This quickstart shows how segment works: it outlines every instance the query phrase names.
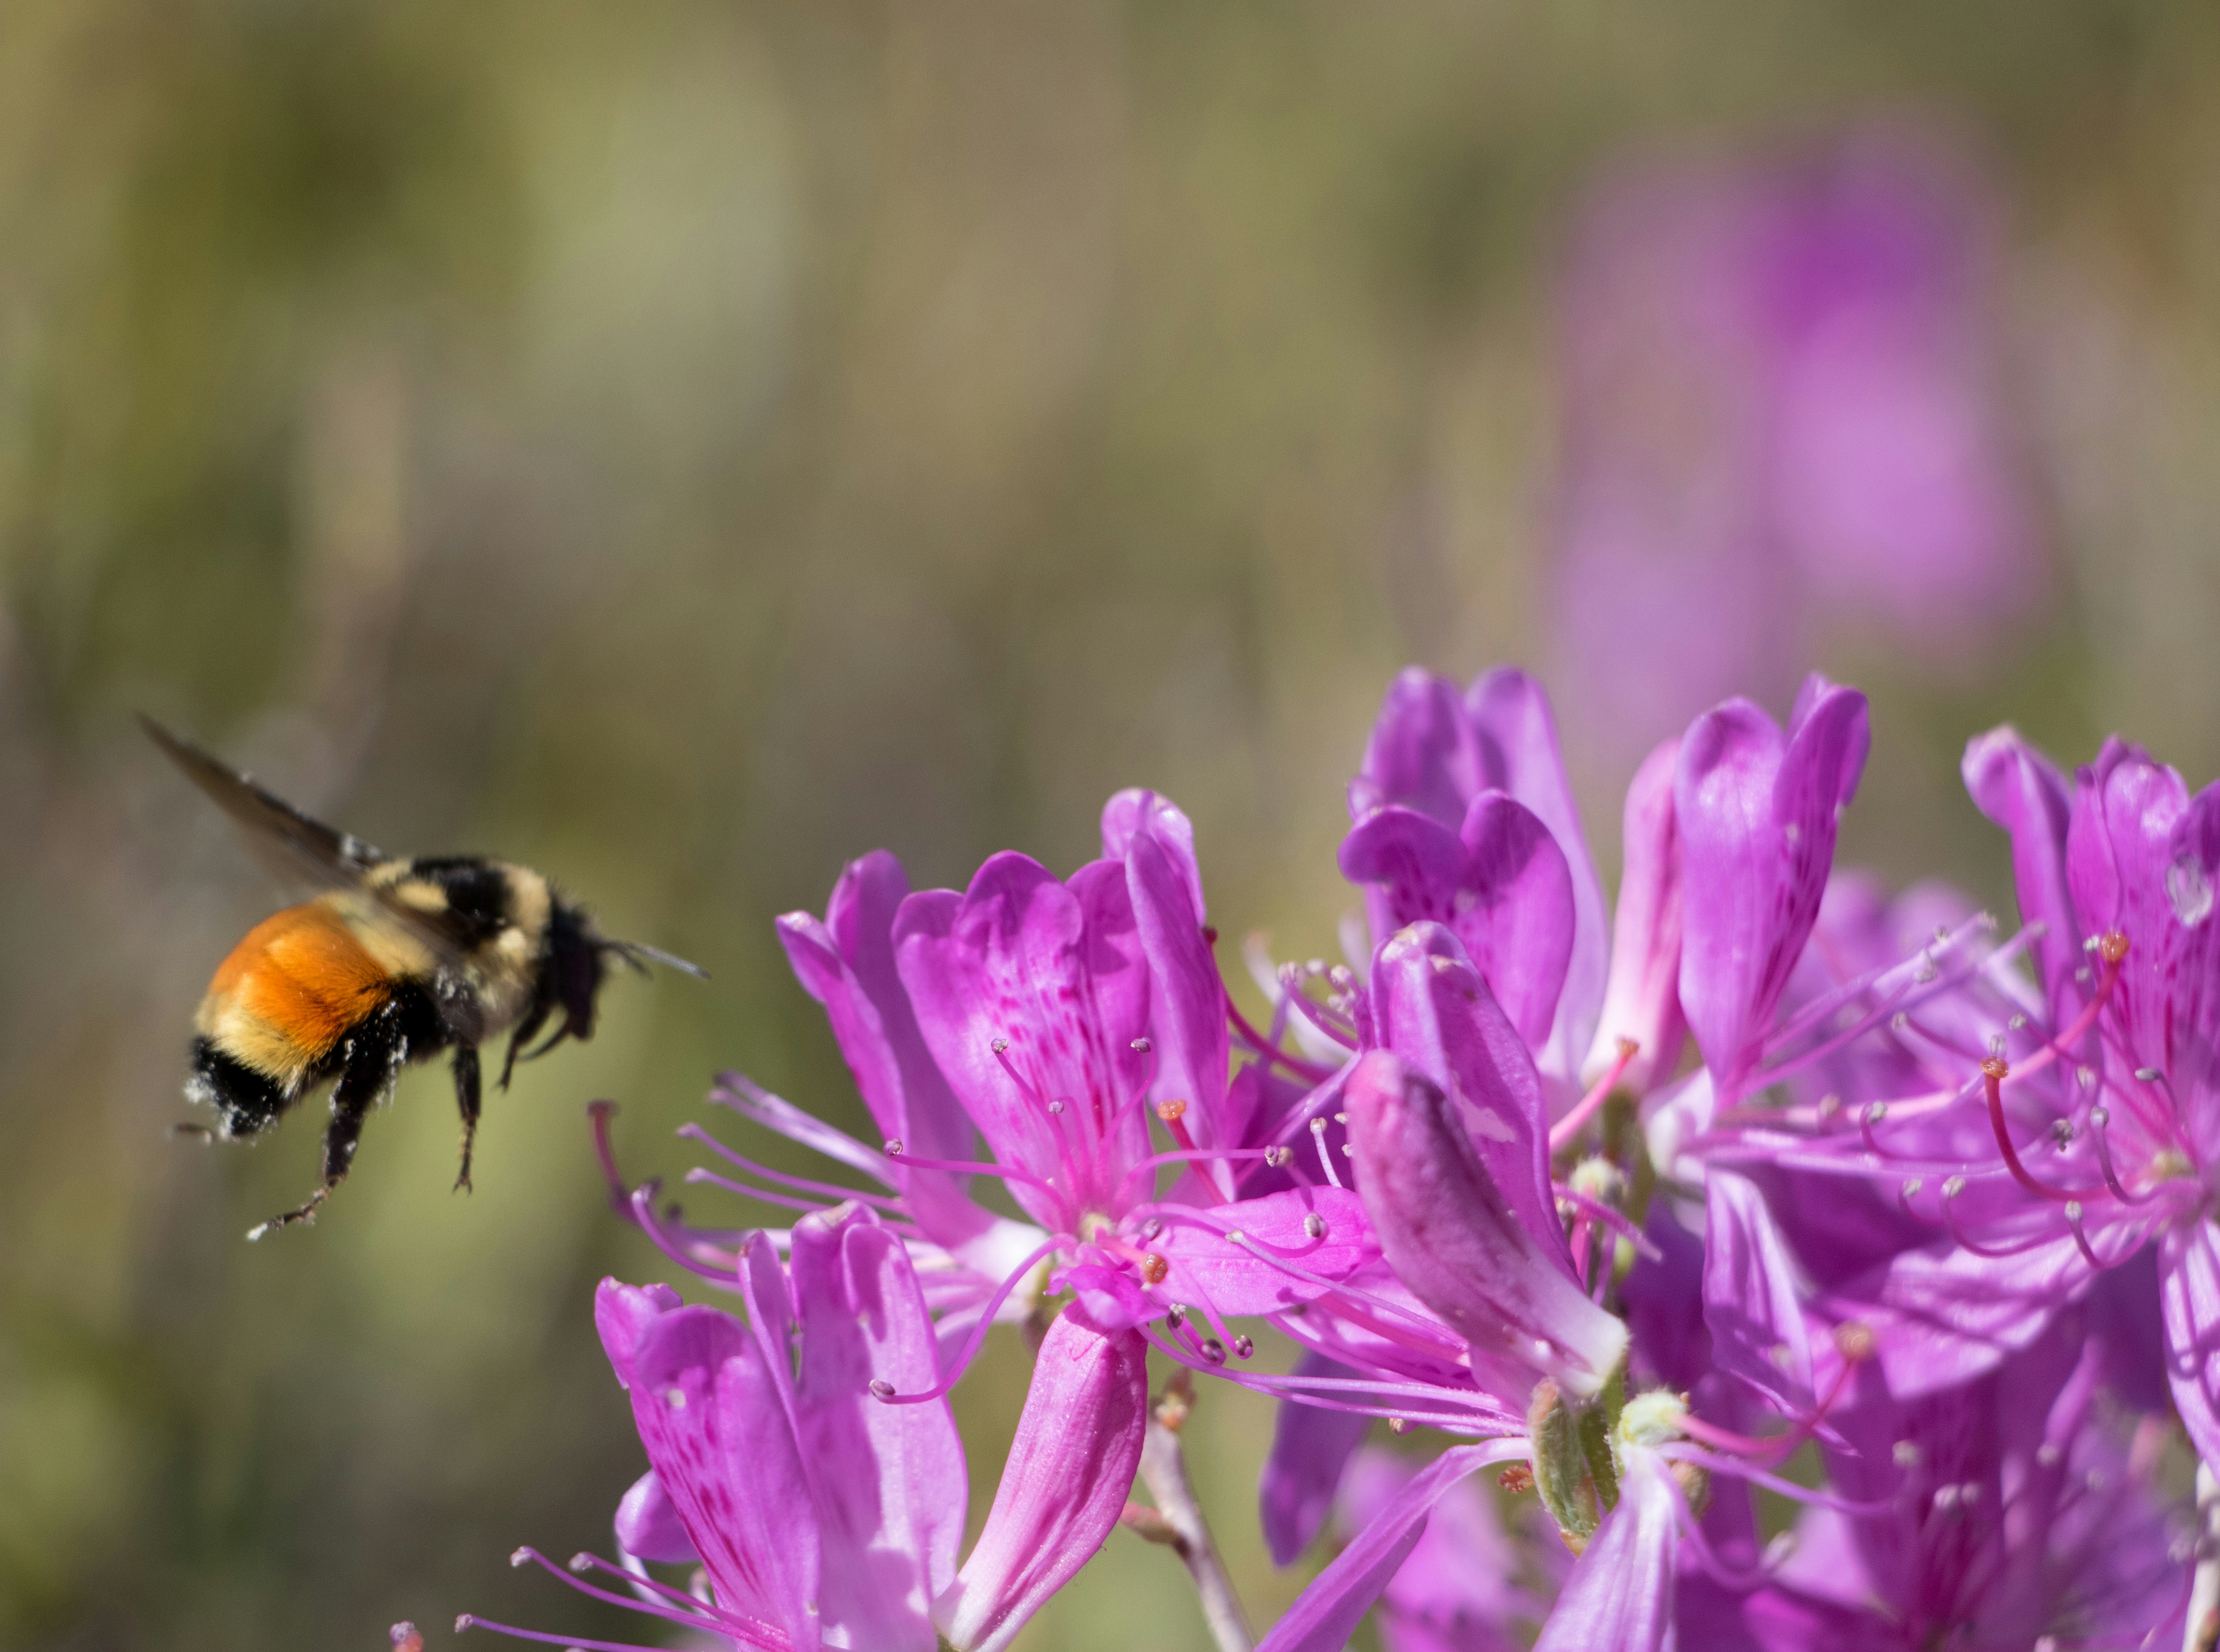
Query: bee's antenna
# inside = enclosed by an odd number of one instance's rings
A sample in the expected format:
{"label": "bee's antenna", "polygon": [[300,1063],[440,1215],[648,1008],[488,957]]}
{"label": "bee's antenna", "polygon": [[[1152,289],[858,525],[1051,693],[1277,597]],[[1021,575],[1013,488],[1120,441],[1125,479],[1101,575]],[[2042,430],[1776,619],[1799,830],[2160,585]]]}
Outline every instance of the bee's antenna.
{"label": "bee's antenna", "polygon": [[700,966],[669,952],[643,943],[605,939],[599,944],[605,950],[615,953],[633,967],[645,972],[645,961],[658,963],[702,980],[709,980],[708,972]]}

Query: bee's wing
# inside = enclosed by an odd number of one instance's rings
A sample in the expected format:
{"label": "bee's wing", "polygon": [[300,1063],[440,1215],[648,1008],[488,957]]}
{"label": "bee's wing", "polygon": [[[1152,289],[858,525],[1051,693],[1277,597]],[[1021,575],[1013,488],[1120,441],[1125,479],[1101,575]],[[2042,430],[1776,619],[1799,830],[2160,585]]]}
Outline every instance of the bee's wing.
{"label": "bee's wing", "polygon": [[272,875],[285,882],[304,879],[322,888],[352,890],[375,899],[377,911],[433,951],[442,964],[459,965],[467,950],[458,932],[438,914],[402,902],[390,892],[369,882],[369,875],[391,859],[371,844],[314,820],[258,785],[247,774],[234,770],[141,714],[140,720],[148,735],[240,827],[248,848]]}

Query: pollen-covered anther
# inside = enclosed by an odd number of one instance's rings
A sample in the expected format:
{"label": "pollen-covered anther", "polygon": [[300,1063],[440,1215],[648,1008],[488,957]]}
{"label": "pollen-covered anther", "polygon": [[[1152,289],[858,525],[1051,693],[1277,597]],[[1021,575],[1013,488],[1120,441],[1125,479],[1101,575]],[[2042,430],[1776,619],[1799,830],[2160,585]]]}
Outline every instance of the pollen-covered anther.
{"label": "pollen-covered anther", "polygon": [[874,1378],[868,1384],[869,1392],[876,1398],[882,1401],[892,1399],[896,1391],[893,1383],[885,1378]]}
{"label": "pollen-covered anther", "polygon": [[421,1634],[412,1623],[405,1621],[393,1624],[390,1631],[390,1644],[396,1652],[423,1652],[425,1643]]}
{"label": "pollen-covered anther", "polygon": [[533,1558],[533,1550],[528,1547],[521,1547],[512,1552],[508,1561],[513,1568],[521,1568],[530,1563]]}
{"label": "pollen-covered anther", "polygon": [[683,1390],[677,1387],[667,1390],[664,1396],[666,1404],[670,1410],[683,1410],[687,1404],[687,1396]]}
{"label": "pollen-covered anther", "polygon": [[454,1632],[460,1634],[467,1631],[475,1626],[476,1620],[473,1615],[469,1613],[463,1613],[457,1617],[454,1623]]}
{"label": "pollen-covered anther", "polygon": [[1052,1115],[1061,1115],[1065,1110],[1064,1103],[1059,1100],[1051,1100],[1047,1103],[1046,1111]]}
{"label": "pollen-covered anther", "polygon": [[581,1551],[572,1555],[567,1564],[568,1569],[576,1574],[583,1574],[592,1569],[595,1563],[594,1557],[589,1553]]}
{"label": "pollen-covered anther", "polygon": [[1864,1113],[1864,1120],[1868,1125],[1878,1125],[1885,1120],[1887,1115],[1887,1105],[1885,1101],[1875,1100],[1868,1106]]}
{"label": "pollen-covered anther", "polygon": [[1253,1357],[1255,1348],[1253,1339],[1244,1334],[1237,1336],[1232,1345],[1234,1354],[1244,1361]]}
{"label": "pollen-covered anther", "polygon": [[1172,1331],[1178,1331],[1186,1322],[1186,1310],[1182,1305],[1174,1304],[1167,1311],[1164,1322]]}
{"label": "pollen-covered anther", "polygon": [[1221,1365],[1225,1362],[1226,1356],[1224,1345],[1214,1337],[1207,1337],[1201,1340],[1200,1350],[1207,1362],[1213,1365]]}
{"label": "pollen-covered anther", "polygon": [[1147,1037],[1138,1037],[1131,1041],[1129,1048],[1136,1053],[1146,1055],[1152,1050],[1152,1043]]}
{"label": "pollen-covered anther", "polygon": [[1529,1463],[1515,1462],[1504,1468],[1497,1478],[1500,1489],[1511,1495],[1521,1495],[1533,1489],[1535,1483],[1533,1470]]}
{"label": "pollen-covered anther", "polygon": [[1980,1069],[1986,1079],[2001,1082],[2010,1075],[2010,1063],[2000,1055],[1992,1055],[1981,1061]]}
{"label": "pollen-covered anther", "polygon": [[1152,1251],[1144,1251],[1142,1256],[1139,1266],[1143,1279],[1151,1286],[1161,1284],[1169,1275],[1169,1262],[1161,1254]]}
{"label": "pollen-covered anther", "polygon": [[1874,1357],[1877,1346],[1877,1337],[1871,1326],[1861,1321],[1849,1321],[1835,1328],[1833,1337],[1837,1350],[1844,1360],[1855,1365]]}
{"label": "pollen-covered anther", "polygon": [[2092,1107],[2089,1117],[2092,1126],[2101,1131],[2109,1125],[2109,1110],[2101,1104]]}
{"label": "pollen-covered anther", "polygon": [[2052,1136],[2058,1150],[2064,1151],[2070,1146],[2073,1138],[2073,1128],[2070,1119],[2060,1119],[2053,1121],[2050,1128]]}
{"label": "pollen-covered anther", "polygon": [[905,1152],[905,1144],[901,1138],[890,1138],[884,1143],[883,1152],[889,1156],[899,1156]]}
{"label": "pollen-covered anther", "polygon": [[1391,1431],[1398,1435],[1406,1432],[1408,1427],[1407,1419],[1399,1417],[1392,1417],[1388,1419]]}
{"label": "pollen-covered anther", "polygon": [[1156,1104],[1155,1110],[1158,1118],[1168,1125],[1182,1119],[1188,1110],[1188,1103],[1182,1098],[1169,1098]]}
{"label": "pollen-covered anther", "polygon": [[1282,1168],[1292,1163],[1294,1155],[1292,1148],[1283,1144],[1267,1147],[1263,1151],[1263,1162],[1269,1168]]}
{"label": "pollen-covered anther", "polygon": [[1892,1448],[1892,1458],[1899,1469],[1909,1470],[1917,1468],[1923,1460],[1923,1450],[1914,1440],[1905,1439],[1895,1442]]}
{"label": "pollen-covered anther", "polygon": [[2123,932],[2116,930],[2106,932],[2098,938],[2097,952],[2107,965],[2117,965],[2123,962],[2130,950],[2129,938]]}
{"label": "pollen-covered anther", "polygon": [[1153,1242],[1160,1236],[1163,1229],[1163,1223],[1160,1218],[1151,1217],[1144,1221],[1140,1231],[1144,1239]]}
{"label": "pollen-covered anther", "polygon": [[1328,1225],[1323,1217],[1314,1212],[1305,1215],[1302,1225],[1305,1235],[1313,1240],[1320,1240],[1325,1237],[1328,1231]]}
{"label": "pollen-covered anther", "polygon": [[2024,1013],[2016,1013],[2009,1018],[2006,1025],[2009,1029],[2016,1031],[2024,1030],[2030,1025],[2029,1019]]}
{"label": "pollen-covered anther", "polygon": [[2147,1066],[2136,1069],[2134,1075],[2139,1082],[2152,1083],[2161,1082],[2163,1076],[2162,1072],[2158,1068]]}
{"label": "pollen-covered anther", "polygon": [[997,1037],[990,1041],[990,1050],[998,1056],[1007,1052],[1010,1046],[1010,1041],[1005,1037]]}

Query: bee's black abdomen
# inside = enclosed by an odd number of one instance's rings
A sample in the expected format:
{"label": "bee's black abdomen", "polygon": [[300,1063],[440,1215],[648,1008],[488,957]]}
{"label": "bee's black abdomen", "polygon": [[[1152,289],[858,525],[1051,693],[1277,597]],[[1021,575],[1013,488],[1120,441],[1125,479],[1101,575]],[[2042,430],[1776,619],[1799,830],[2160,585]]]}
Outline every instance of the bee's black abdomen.
{"label": "bee's black abdomen", "polygon": [[225,1055],[204,1037],[193,1041],[188,1098],[210,1106],[217,1111],[222,1135],[234,1138],[254,1135],[276,1120],[292,1100],[276,1082]]}

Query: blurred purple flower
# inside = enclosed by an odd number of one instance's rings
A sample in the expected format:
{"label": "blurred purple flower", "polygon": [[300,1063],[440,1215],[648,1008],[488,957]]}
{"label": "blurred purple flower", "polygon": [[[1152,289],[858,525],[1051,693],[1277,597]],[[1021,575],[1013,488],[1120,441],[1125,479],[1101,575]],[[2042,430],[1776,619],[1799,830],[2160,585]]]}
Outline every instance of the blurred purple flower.
{"label": "blurred purple flower", "polygon": [[1701,707],[1738,691],[1774,693],[1833,621],[1867,620],[1893,645],[1935,664],[2025,615],[2039,591],[2040,569],[1996,396],[1990,297],[1993,209],[1970,168],[1941,143],[1899,132],[1873,132],[1801,159],[1743,165],[1656,163],[1626,171],[1601,187],[1575,233],[1560,306],[1565,433],[1556,508],[1556,633],[1577,721],[1624,761]]}

